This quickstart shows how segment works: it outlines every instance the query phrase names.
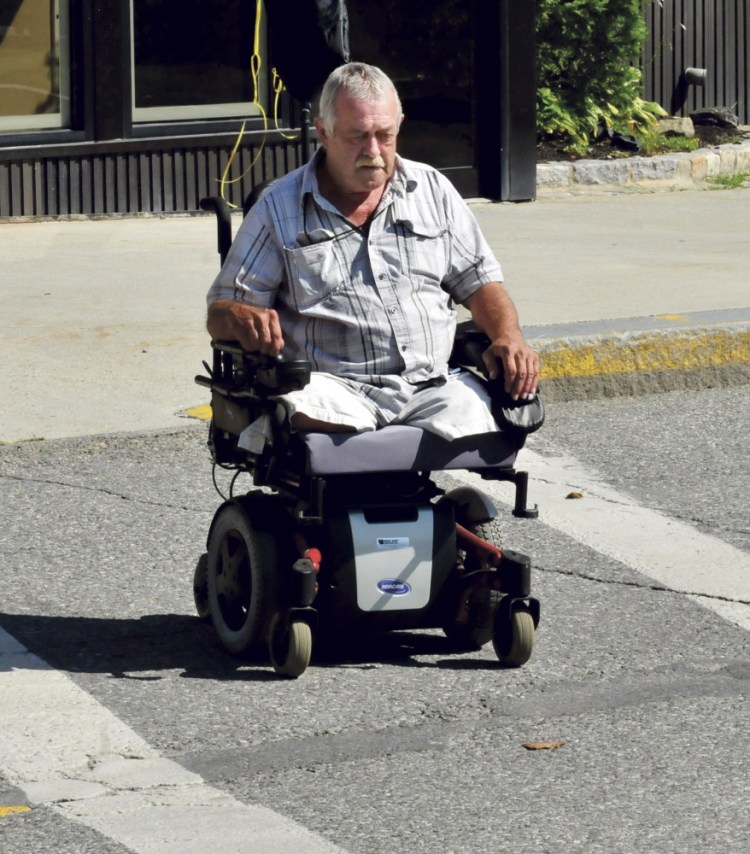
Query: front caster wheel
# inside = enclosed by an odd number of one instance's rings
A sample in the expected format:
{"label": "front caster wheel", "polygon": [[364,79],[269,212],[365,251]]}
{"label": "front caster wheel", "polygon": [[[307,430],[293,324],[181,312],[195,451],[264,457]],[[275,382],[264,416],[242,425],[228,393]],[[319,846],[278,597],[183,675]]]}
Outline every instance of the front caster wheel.
{"label": "front caster wheel", "polygon": [[496,616],[493,635],[493,647],[500,662],[509,667],[519,667],[525,664],[530,658],[533,651],[535,639],[535,627],[534,620],[530,612],[522,607],[514,607],[509,614],[503,613],[501,609]]}
{"label": "front caster wheel", "polygon": [[283,618],[278,614],[273,617],[270,631],[269,650],[272,665],[277,674],[290,678],[296,678],[302,675],[310,662],[312,649],[312,632],[308,623],[300,620],[289,620],[285,630]]}
{"label": "front caster wheel", "polygon": [[193,582],[193,588],[194,600],[198,617],[205,622],[210,622],[211,616],[208,588],[208,553],[203,553],[199,558],[195,568]]}

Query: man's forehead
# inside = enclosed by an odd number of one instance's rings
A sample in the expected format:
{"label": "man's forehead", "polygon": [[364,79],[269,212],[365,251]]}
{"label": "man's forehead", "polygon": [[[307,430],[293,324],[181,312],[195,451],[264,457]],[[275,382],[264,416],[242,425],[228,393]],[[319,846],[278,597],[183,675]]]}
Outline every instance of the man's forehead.
{"label": "man's forehead", "polygon": [[339,92],[336,103],[336,124],[340,124],[363,129],[369,129],[374,123],[385,127],[398,124],[400,117],[395,96],[390,95],[376,101],[370,102],[354,98],[344,92]]}

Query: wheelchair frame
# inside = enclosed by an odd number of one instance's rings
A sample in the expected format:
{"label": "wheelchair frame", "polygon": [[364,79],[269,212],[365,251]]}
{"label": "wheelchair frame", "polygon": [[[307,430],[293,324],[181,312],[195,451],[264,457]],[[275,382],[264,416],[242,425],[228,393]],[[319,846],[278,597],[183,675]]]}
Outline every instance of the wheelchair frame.
{"label": "wheelchair frame", "polygon": [[[246,352],[235,342],[213,341],[213,362],[195,382],[211,391],[212,413],[208,442],[213,465],[252,476],[254,489],[241,496],[230,495],[217,510],[207,536],[207,551],[200,557],[192,580],[198,616],[212,622],[222,646],[233,655],[267,653],[277,674],[293,678],[302,674],[310,662],[313,632],[351,632],[441,628],[458,649],[477,649],[491,641],[502,664],[521,667],[532,654],[541,605],[531,594],[531,561],[525,555],[500,547],[495,505],[480,491],[467,486],[444,491],[433,481],[433,473],[444,467],[417,464],[391,468],[380,463],[373,472],[356,465],[352,471],[316,467],[314,439],[328,434],[292,434],[285,422],[277,418],[277,396],[306,386],[310,375],[310,363]],[[504,438],[513,464],[479,462],[470,454],[471,465],[448,465],[448,469],[466,469],[488,480],[511,482],[515,491],[513,516],[536,519],[538,508],[528,506],[528,474],[513,465],[526,436],[521,432]],[[486,337],[469,325],[461,325],[450,365],[481,373]],[[227,205],[216,197],[200,202],[203,208],[217,213],[219,254],[223,263],[232,240]],[[410,427],[387,427],[372,434],[381,438],[403,429],[419,432],[448,459],[455,444]],[[363,530],[384,549],[374,557],[357,540]],[[387,568],[408,551],[411,564],[398,573]],[[412,589],[429,590],[418,608],[408,604]],[[341,444],[364,434],[339,434]]]}

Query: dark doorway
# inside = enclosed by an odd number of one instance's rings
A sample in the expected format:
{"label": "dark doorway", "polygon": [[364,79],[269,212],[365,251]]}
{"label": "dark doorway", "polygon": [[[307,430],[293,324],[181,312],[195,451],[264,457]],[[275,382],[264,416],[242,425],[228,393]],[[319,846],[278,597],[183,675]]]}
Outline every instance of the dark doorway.
{"label": "dark doorway", "polygon": [[404,157],[428,163],[444,171],[464,195],[476,195],[477,183],[472,103],[474,79],[472,48],[471,4],[463,0],[384,0],[376,4],[360,0],[348,0],[351,59],[380,66],[397,84],[406,117],[399,139],[399,151]]}

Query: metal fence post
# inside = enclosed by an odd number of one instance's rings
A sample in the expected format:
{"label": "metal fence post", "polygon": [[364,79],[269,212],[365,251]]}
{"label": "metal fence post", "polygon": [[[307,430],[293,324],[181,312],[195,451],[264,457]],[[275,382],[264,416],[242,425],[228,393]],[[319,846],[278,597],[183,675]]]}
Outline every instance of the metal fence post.
{"label": "metal fence post", "polygon": [[503,201],[526,201],[536,199],[536,0],[474,0],[474,30],[476,93],[477,161],[480,195]]}

